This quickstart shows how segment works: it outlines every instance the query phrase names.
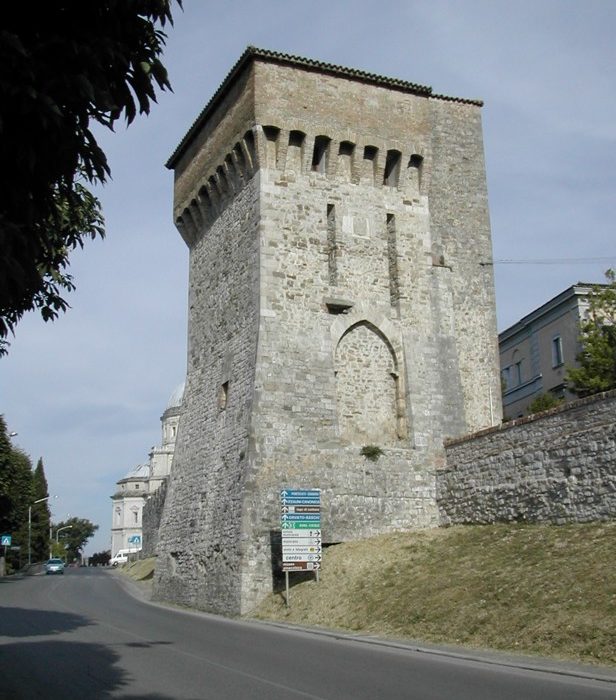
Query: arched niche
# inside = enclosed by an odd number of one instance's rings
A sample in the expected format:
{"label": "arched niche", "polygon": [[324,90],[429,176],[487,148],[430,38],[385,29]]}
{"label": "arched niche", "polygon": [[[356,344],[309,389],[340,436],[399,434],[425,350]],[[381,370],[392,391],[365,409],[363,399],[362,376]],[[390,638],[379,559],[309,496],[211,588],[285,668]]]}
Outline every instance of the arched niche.
{"label": "arched niche", "polygon": [[334,358],[338,428],[342,441],[354,444],[366,444],[395,445],[404,435],[404,391],[399,369],[399,360],[392,344],[381,330],[367,319],[361,319],[346,328],[336,344]]}

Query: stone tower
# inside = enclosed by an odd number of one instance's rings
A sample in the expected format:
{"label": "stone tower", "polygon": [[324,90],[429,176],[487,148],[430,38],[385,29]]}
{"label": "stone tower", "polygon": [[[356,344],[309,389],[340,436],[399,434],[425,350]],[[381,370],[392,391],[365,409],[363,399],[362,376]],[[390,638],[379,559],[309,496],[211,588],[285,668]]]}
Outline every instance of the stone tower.
{"label": "stone tower", "polygon": [[[443,441],[500,422],[500,395],[493,282],[491,245],[479,102],[435,95],[429,87],[249,47],[196,120],[168,162],[175,175],[174,221],[190,250],[188,372],[172,474],[162,519],[153,594],[158,598],[230,615],[249,611],[272,587],[281,487],[322,489],[323,542],[337,542],[401,528],[438,526],[434,474],[444,461]],[[362,446],[377,445],[383,452],[375,462],[361,455]]]}

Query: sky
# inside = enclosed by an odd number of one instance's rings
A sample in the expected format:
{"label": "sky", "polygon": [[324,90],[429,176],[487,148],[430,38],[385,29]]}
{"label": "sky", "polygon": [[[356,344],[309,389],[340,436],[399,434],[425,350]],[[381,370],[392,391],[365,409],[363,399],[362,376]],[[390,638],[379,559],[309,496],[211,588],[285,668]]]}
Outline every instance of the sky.
{"label": "sky", "polygon": [[160,418],[174,389],[184,380],[186,368],[188,250],[172,223],[173,175],[163,165],[248,44],[431,86],[435,93],[484,100],[482,114],[495,269],[498,330],[502,330],[577,281],[602,282],[604,270],[616,266],[613,224],[616,215],[616,2],[609,0],[339,0],[300,2],[289,0],[184,0],[184,12],[176,6],[163,59],[174,89],[161,94],[149,117],[140,117],[128,128],[118,123],[115,132],[95,131],[112,168],[112,179],[97,192],[105,213],[107,236],[73,255],[71,268],[78,290],[67,297],[72,309],[53,323],[45,323],[32,312],[19,323],[7,357],[0,358],[0,413],[4,414],[14,444],[45,464],[54,523],[72,516],[88,519],[100,527],[85,549],[87,555],[110,548],[111,500],[118,480],[147,459],[151,447],[161,443]]}

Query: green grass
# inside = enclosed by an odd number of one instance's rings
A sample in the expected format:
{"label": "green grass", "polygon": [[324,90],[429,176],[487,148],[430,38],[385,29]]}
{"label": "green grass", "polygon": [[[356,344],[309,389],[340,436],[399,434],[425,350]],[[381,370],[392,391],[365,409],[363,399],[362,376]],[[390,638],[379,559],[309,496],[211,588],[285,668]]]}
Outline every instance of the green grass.
{"label": "green grass", "polygon": [[155,558],[152,557],[125,564],[122,568],[123,573],[137,581],[146,581],[152,579],[154,572]]}
{"label": "green grass", "polygon": [[393,637],[541,655],[616,666],[616,577],[615,568],[616,522],[557,526],[524,524],[480,526],[460,526],[444,529],[390,534],[368,540],[340,545],[326,549],[319,583],[311,581],[291,587],[291,608],[286,608],[281,594],[270,596],[252,616]]}

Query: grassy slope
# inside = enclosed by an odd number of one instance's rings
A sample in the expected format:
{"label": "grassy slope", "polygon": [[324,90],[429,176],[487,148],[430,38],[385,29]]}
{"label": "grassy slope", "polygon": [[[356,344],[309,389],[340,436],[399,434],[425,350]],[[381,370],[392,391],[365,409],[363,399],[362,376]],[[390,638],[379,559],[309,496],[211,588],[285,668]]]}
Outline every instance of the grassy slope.
{"label": "grassy slope", "polygon": [[525,525],[462,526],[430,531],[397,533],[326,549],[319,585],[311,581],[291,587],[291,607],[287,609],[280,594],[269,597],[253,616],[394,637],[544,655],[587,662],[616,665],[616,522],[561,526]]}

